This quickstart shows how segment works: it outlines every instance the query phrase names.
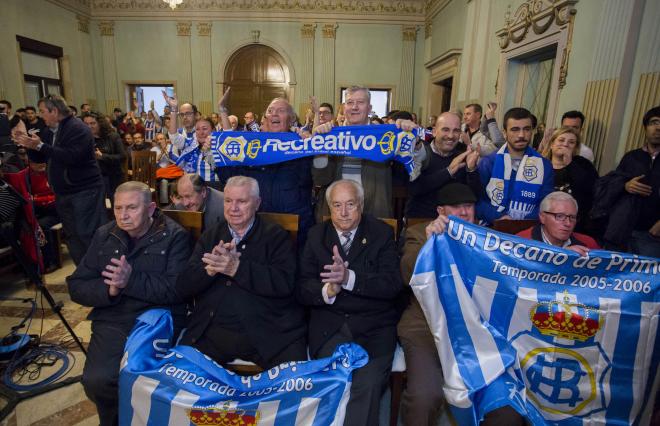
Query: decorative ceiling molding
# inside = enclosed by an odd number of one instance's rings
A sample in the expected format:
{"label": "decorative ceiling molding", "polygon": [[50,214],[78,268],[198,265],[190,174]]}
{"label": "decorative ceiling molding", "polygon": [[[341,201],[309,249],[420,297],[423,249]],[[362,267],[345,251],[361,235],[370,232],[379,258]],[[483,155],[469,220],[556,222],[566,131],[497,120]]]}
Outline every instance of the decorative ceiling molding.
{"label": "decorative ceiling molding", "polygon": [[579,0],[527,0],[517,8],[512,19],[509,8],[505,15],[505,24],[503,28],[496,32],[499,42],[500,48],[505,49],[512,43],[516,44],[522,42],[527,37],[530,27],[536,35],[540,35],[544,33],[555,24],[555,28],[564,26],[573,21],[570,19],[577,12],[573,7]]}
{"label": "decorative ceiling molding", "polygon": [[98,20],[177,20],[188,19],[204,21],[226,20],[230,21],[252,19],[271,21],[291,22],[303,20],[313,20],[318,23],[333,22],[418,24],[421,18],[429,22],[445,8],[453,0],[363,0],[359,1],[337,0],[325,0],[321,2],[317,0],[186,0],[173,11],[163,0],[45,0],[74,12]]}

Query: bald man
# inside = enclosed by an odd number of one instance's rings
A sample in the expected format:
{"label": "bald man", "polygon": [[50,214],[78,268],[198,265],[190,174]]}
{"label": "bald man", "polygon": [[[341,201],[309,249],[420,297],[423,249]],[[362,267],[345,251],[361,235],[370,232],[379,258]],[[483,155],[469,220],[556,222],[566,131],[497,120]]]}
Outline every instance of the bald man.
{"label": "bald man", "polygon": [[453,112],[445,112],[438,117],[433,131],[434,139],[429,143],[425,143],[426,155],[419,177],[410,183],[409,190],[410,199],[406,207],[406,218],[432,218],[437,215],[434,194],[445,185],[456,182],[466,184],[470,187],[475,194],[480,194],[482,190],[477,164],[480,152],[478,148],[474,150],[470,147],[466,147],[460,140],[461,134],[461,118]]}

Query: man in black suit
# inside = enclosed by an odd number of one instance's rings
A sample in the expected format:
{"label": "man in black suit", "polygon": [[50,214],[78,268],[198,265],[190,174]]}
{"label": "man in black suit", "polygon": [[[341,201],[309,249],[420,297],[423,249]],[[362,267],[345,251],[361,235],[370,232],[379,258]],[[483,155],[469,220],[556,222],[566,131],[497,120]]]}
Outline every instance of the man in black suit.
{"label": "man in black suit", "polygon": [[263,221],[256,213],[260,205],[259,188],[256,179],[237,175],[227,180],[224,196],[224,222],[217,223],[204,231],[185,269],[177,281],[177,291],[188,301],[194,300],[195,304],[189,319],[187,331],[181,340],[181,344],[193,346],[219,363],[225,364],[238,358],[253,362],[262,368],[267,369],[286,361],[307,360],[306,343],[306,329],[303,309],[294,298],[296,259],[293,245],[286,231],[277,225]]}
{"label": "man in black suit", "polygon": [[317,225],[310,230],[300,264],[300,276],[298,282],[298,296],[303,304],[311,306],[311,316],[309,324],[309,347],[311,356],[317,358],[330,356],[339,343],[354,342],[362,346],[369,355],[369,364],[353,372],[353,380],[344,425],[378,425],[379,403],[390,373],[396,341],[396,326],[400,313],[396,302],[403,287],[395,245],[393,231],[387,224],[371,216],[362,215],[364,195],[361,185],[353,180],[338,180],[328,187],[326,197],[331,213],[331,220]]}

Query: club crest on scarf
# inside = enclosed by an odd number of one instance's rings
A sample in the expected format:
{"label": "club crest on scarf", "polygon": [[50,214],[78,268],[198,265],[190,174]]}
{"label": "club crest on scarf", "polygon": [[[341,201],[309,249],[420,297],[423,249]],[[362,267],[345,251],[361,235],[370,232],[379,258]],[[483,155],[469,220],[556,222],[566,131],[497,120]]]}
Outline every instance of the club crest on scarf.
{"label": "club crest on scarf", "polygon": [[526,181],[530,182],[537,178],[539,171],[539,169],[536,163],[537,159],[533,157],[528,157],[523,168],[523,176]]}

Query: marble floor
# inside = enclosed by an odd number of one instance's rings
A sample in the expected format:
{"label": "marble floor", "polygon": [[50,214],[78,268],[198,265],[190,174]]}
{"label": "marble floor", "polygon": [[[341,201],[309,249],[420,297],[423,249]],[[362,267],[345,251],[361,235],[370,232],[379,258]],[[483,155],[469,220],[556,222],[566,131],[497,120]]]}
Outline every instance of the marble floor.
{"label": "marble floor", "polygon": [[[74,343],[58,316],[51,310],[50,306],[37,290],[26,279],[21,273],[6,273],[0,279],[0,336],[4,336],[30,312],[30,304],[12,300],[2,300],[2,298],[36,298],[37,308],[29,325],[28,332],[23,329],[18,332],[40,335],[42,342],[63,345],[68,349],[71,356],[70,371],[61,379],[80,376],[85,360],[84,355]],[[80,382],[72,384],[20,402],[12,412],[0,422],[0,426],[81,426],[98,425],[99,421],[94,404],[87,399]],[[89,309],[76,304],[70,300],[64,279],[74,271],[74,265],[65,253],[63,267],[43,277],[47,288],[55,301],[63,303],[62,313],[84,345],[88,344],[91,332],[90,322],[85,319]],[[62,366],[60,361],[52,367],[42,369],[40,378],[48,377],[50,371]],[[6,405],[6,400],[0,397],[0,409]],[[20,384],[30,384],[25,380],[20,380]]]}

